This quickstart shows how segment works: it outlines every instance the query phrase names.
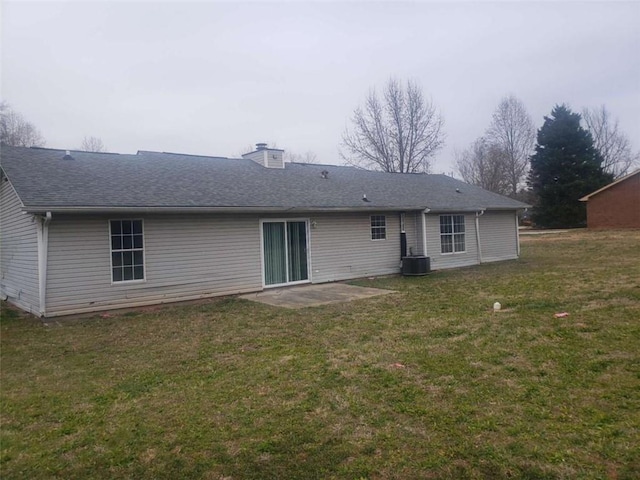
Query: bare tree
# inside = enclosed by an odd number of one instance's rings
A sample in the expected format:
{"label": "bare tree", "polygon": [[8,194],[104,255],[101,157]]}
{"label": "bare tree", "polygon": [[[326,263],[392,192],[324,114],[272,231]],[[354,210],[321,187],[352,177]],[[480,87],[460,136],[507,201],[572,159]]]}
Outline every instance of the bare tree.
{"label": "bare tree", "polygon": [[355,109],[352,119],[353,126],[350,131],[347,127],[342,136],[342,144],[341,157],[349,164],[360,167],[377,169],[388,172],[406,173],[429,172],[431,159],[444,144],[443,119],[432,102],[424,98],[422,91],[416,83],[407,80],[405,88],[397,79],[390,79],[384,88],[381,100],[375,90],[371,90],[365,100],[364,106]]}
{"label": "bare tree", "polygon": [[317,156],[314,152],[308,151],[303,154],[296,153],[294,152],[290,152],[285,150],[284,155],[284,162],[307,163],[313,164],[315,163],[319,163]]}
{"label": "bare tree", "polygon": [[619,128],[619,123],[617,119],[613,119],[611,115],[604,105],[596,109],[585,108],[582,113],[582,117],[594,140],[594,145],[601,155],[603,159],[603,169],[607,172],[613,174],[616,178],[624,176],[631,171],[633,167],[640,164],[640,152],[633,153],[629,139]]}
{"label": "bare tree", "polygon": [[490,143],[486,137],[480,137],[467,149],[460,153],[456,153],[456,169],[465,182],[482,187],[487,190],[504,195],[510,193],[511,187],[507,173],[509,161],[509,154],[499,145],[494,143]]}
{"label": "bare tree", "polygon": [[522,103],[514,94],[503,98],[494,112],[491,123],[486,133],[487,139],[490,143],[498,146],[501,151],[506,155],[504,171],[509,187],[504,193],[513,196],[517,194],[519,186],[523,184],[528,169],[529,157],[533,151],[536,135],[536,130],[534,124],[523,103]]}
{"label": "bare tree", "polygon": [[85,136],[83,139],[79,150],[90,152],[107,152],[107,149],[103,142],[100,138],[91,136]]}
{"label": "bare tree", "polygon": [[13,110],[7,102],[0,102],[0,142],[12,146],[18,146],[27,147],[36,146],[40,147],[45,145],[45,141],[38,129],[32,123],[27,121],[21,114]]}

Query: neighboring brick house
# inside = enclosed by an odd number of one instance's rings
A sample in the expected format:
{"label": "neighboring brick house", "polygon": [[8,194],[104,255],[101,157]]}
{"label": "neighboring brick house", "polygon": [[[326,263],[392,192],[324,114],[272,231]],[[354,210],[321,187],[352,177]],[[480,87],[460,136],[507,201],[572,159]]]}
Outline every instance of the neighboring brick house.
{"label": "neighboring brick house", "polygon": [[587,202],[587,228],[640,228],[640,169],[615,181],[608,185],[580,199],[580,201]]}

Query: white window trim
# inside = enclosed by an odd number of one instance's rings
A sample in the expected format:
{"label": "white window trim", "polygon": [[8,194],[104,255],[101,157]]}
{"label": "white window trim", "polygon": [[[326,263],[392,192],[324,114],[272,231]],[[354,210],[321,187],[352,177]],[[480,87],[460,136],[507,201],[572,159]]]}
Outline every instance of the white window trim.
{"label": "white window trim", "polygon": [[[440,229],[441,222],[440,218],[446,216],[451,217],[452,234],[444,234],[439,231],[440,245],[440,255],[452,255],[463,254],[467,253],[466,246],[466,235],[467,231],[466,224],[466,215],[462,214],[452,213],[454,214],[440,214],[439,216],[438,229]],[[453,219],[454,216],[462,216],[463,218],[465,231],[463,232],[464,236],[464,250],[459,251],[455,251],[455,235]],[[442,252],[442,235],[451,236],[452,242],[452,252]]]}
{"label": "white window trim", "polygon": [[[147,279],[146,243],[144,219],[140,218],[109,218],[108,223],[109,232],[108,239],[110,270],[110,280],[112,286],[121,286],[126,285],[146,283]],[[142,225],[142,236],[143,244],[142,248],[143,254],[143,261],[144,275],[143,279],[126,280],[118,281],[113,281],[113,259],[112,252],[113,254],[111,232],[111,222],[114,221],[124,221],[122,220],[140,221]]]}
{"label": "white window trim", "polygon": [[[369,216],[369,235],[370,241],[376,242],[381,241],[386,241],[387,239],[387,222],[386,215],[382,214],[374,214]],[[372,221],[373,217],[380,217],[384,218],[384,227],[373,227],[372,225]],[[378,238],[374,239],[373,236],[373,228],[384,228],[384,238]]]}

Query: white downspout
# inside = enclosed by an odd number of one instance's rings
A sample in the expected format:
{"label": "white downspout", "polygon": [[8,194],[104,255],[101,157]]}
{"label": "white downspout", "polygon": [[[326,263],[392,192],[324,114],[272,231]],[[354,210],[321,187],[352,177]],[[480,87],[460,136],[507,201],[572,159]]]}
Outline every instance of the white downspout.
{"label": "white downspout", "polygon": [[37,229],[38,257],[39,298],[40,310],[40,316],[43,317],[46,315],[46,294],[48,254],[48,227],[52,217],[51,212],[46,212],[46,216],[40,218],[36,225]]}
{"label": "white downspout", "polygon": [[422,213],[421,218],[422,222],[422,238],[423,256],[427,256],[427,245],[426,224],[426,215],[430,212],[430,208],[426,208]]}
{"label": "white downspout", "polygon": [[414,255],[418,255],[418,244],[419,240],[418,235],[421,231],[419,226],[418,225],[418,218],[422,216],[421,212],[420,214],[415,213],[414,216],[414,220],[415,242],[413,246],[414,248]]}
{"label": "white downspout", "polygon": [[[518,213],[516,210],[515,215],[515,228],[516,232],[517,250],[517,256],[520,257],[521,249],[520,249],[519,228]],[[524,212],[528,211],[525,207]]]}
{"label": "white downspout", "polygon": [[478,263],[481,264],[483,260],[482,257],[482,253],[480,233],[479,222],[479,217],[481,217],[485,212],[484,208],[481,210],[476,212],[475,217],[475,223],[476,237],[477,245],[478,259]]}

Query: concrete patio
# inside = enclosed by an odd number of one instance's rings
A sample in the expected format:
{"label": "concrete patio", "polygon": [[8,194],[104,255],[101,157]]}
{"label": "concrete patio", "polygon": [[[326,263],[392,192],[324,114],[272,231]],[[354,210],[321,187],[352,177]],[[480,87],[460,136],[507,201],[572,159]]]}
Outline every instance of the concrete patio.
{"label": "concrete patio", "polygon": [[326,283],[328,284],[308,285],[268,289],[260,292],[242,295],[239,298],[263,303],[276,306],[294,309],[336,303],[347,302],[359,299],[367,298],[394,293],[395,291],[349,285],[344,283]]}

